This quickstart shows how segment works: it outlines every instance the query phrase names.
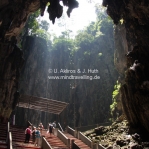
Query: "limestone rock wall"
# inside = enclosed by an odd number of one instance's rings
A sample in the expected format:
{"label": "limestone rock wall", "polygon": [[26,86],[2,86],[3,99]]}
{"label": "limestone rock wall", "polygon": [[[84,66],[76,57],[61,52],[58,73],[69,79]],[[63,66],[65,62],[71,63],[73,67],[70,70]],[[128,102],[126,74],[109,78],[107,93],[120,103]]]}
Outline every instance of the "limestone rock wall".
{"label": "limestone rock wall", "polygon": [[1,121],[5,120],[9,120],[8,119],[11,113],[15,108],[16,104],[17,104],[19,95],[18,90],[18,80],[20,75],[20,71],[24,61],[22,57],[22,51],[15,45],[10,43],[6,43],[0,42],[0,79],[0,113]]}
{"label": "limestone rock wall", "polygon": [[47,67],[48,65],[47,61],[48,55],[47,45],[45,40],[41,38],[28,36],[26,39],[23,49],[23,53],[25,61],[25,63],[21,71],[20,84],[20,93],[21,93],[34,96],[42,97],[46,97],[46,83],[48,78],[47,77],[48,71]]}
{"label": "limestone rock wall", "polygon": [[21,0],[11,0],[13,1],[6,0],[2,0],[0,3],[0,74],[1,78],[0,85],[0,118],[1,116],[0,121],[3,121],[8,120],[18,101],[19,94],[18,90],[18,86],[20,74],[21,67],[23,66],[23,60],[24,62],[22,50],[19,50],[21,49],[17,47],[17,36],[21,31],[22,27],[23,28],[28,16],[31,12],[36,11],[40,6],[40,1],[38,0],[29,0],[25,1]]}
{"label": "limestone rock wall", "polygon": [[[1,59],[0,63],[1,69],[0,73],[1,79],[1,96],[0,101],[1,107],[0,105],[1,113],[1,120],[5,119],[9,120],[8,119],[10,116],[12,109],[12,103],[16,104],[17,103],[17,99],[19,95],[17,91],[18,89],[18,81],[20,73],[19,71],[21,67],[21,63],[23,60],[21,54],[21,50],[15,46],[20,39],[18,37],[27,20],[28,16],[33,12],[37,11],[39,8],[42,16],[44,15],[45,8],[48,2],[50,2],[50,4],[48,7],[48,12],[50,15],[49,19],[53,21],[54,24],[54,22],[56,17],[59,18],[62,16],[63,11],[63,7],[59,4],[60,0],[1,0],[0,3],[0,45]],[[62,0],[63,4],[68,7],[67,15],[70,16],[72,9],[78,7],[78,2],[74,0],[72,0],[68,2],[68,0]],[[17,61],[22,61],[18,64]],[[13,60],[14,59],[15,62],[13,63]],[[15,66],[14,63],[17,63]]]}
{"label": "limestone rock wall", "polygon": [[116,25],[114,30],[115,44],[114,64],[116,68],[120,75],[120,76],[124,76],[125,71],[127,68],[126,59],[126,55],[128,52],[128,47],[126,37],[126,30],[124,24],[118,24],[120,25]]}
{"label": "limestone rock wall", "polygon": [[133,128],[143,128],[149,132],[149,96],[148,97],[149,91],[149,58],[148,60],[149,54],[149,2],[144,0],[143,1],[135,0],[123,0],[121,1],[117,0],[107,1],[109,0],[104,0],[103,3],[104,6],[107,6],[107,12],[111,17],[114,21],[115,24],[119,24],[121,19],[122,20],[126,30],[126,40],[127,40],[125,48],[124,46],[124,51],[128,51],[126,54],[126,63],[127,69],[125,72],[125,79],[121,89],[122,98],[121,98],[124,111],[127,118],[130,124]]}
{"label": "limestone rock wall", "polygon": [[[19,81],[19,90],[20,94],[30,95],[33,96],[42,97],[46,98],[47,93],[48,89],[47,91],[48,67],[48,53],[46,41],[43,39],[38,37],[34,37],[28,36],[25,41],[23,49],[23,53],[25,61],[23,67],[21,71],[21,75]],[[27,109],[20,108],[16,108],[16,121],[17,125],[22,125],[22,121],[25,125],[27,123],[24,123],[28,120],[35,125],[38,125],[41,121],[44,123],[44,127],[45,126],[47,122],[48,124],[46,115],[44,112],[33,110],[26,108]]]}
{"label": "limestone rock wall", "polygon": [[24,26],[29,14],[39,9],[40,7],[40,1],[38,0],[25,0],[27,1],[20,0],[22,1],[17,0],[13,1],[15,0],[9,1],[2,1],[2,3],[0,3],[0,35],[0,39],[11,40],[11,37],[19,35],[19,34]]}
{"label": "limestone rock wall", "polygon": [[[88,57],[82,54],[83,48],[76,52],[75,52],[73,56],[69,55],[69,50],[68,50],[62,46],[56,50],[50,51],[50,63],[49,68],[52,70],[57,70],[57,73],[53,72],[49,73],[49,76],[79,76],[79,77],[84,75],[92,77],[96,75],[101,78],[96,80],[92,79],[91,80],[87,79],[67,79],[69,78],[61,79],[53,79],[49,80],[48,88],[52,98],[67,102],[70,104],[64,114],[62,112],[63,118],[63,122],[65,121],[69,126],[76,127],[85,126],[109,121],[110,115],[110,105],[112,101],[112,94],[114,87],[116,81],[118,77],[118,74],[114,67],[113,57],[114,53],[113,30],[111,29],[111,35],[107,34],[107,36],[102,37],[101,40],[99,38],[99,45],[95,42],[93,46],[90,43],[88,47],[92,47],[93,54],[91,53]],[[64,72],[62,73],[58,73],[61,69],[65,68],[76,71],[73,73]],[[99,73],[87,73],[89,69],[97,69]],[[83,71],[84,69],[86,73],[77,73],[77,70]],[[103,53],[101,57],[96,57],[99,52]]]}

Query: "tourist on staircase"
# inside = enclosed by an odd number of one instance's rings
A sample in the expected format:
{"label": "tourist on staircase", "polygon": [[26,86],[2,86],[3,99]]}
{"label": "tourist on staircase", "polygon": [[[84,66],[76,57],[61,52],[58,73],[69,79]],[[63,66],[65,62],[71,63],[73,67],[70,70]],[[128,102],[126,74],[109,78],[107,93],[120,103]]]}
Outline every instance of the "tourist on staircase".
{"label": "tourist on staircase", "polygon": [[51,137],[51,135],[53,130],[53,126],[51,122],[49,124],[49,131]]}
{"label": "tourist on staircase", "polygon": [[56,122],[55,120],[52,124],[55,129],[56,127]]}
{"label": "tourist on staircase", "polygon": [[35,141],[34,145],[37,146],[35,145],[40,146],[40,142],[41,134],[38,128],[37,130],[36,127],[34,127],[35,131]]}
{"label": "tourist on staircase", "polygon": [[41,133],[42,135],[42,131],[44,128],[42,123],[40,123],[38,127],[39,127]]}
{"label": "tourist on staircase", "polygon": [[26,127],[25,134],[25,143],[29,143],[30,139],[30,137],[32,134],[31,126],[30,125],[27,129]]}
{"label": "tourist on staircase", "polygon": [[56,127],[56,121],[55,121],[52,123],[53,127],[53,131],[52,129],[53,135],[55,130],[54,130]]}
{"label": "tourist on staircase", "polygon": [[33,127],[32,136],[32,141],[35,142],[35,133],[36,127]]}

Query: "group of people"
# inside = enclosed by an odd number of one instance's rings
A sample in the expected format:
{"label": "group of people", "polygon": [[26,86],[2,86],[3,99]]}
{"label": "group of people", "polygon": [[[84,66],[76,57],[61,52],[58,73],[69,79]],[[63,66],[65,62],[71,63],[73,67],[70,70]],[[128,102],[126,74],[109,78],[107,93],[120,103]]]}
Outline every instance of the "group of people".
{"label": "group of people", "polygon": [[[29,143],[30,139],[31,135],[35,146],[38,145],[36,146],[40,146],[40,140],[42,133],[42,131],[44,128],[42,123],[40,123],[38,127],[38,128],[30,126],[27,128],[26,127],[25,134],[25,143]],[[54,123],[49,123],[49,124],[48,128],[49,126],[48,131],[50,133],[50,137],[56,127],[56,121],[52,122]]]}
{"label": "group of people", "polygon": [[42,132],[43,127],[44,128],[41,122],[38,127],[38,128],[30,126],[27,128],[26,127],[25,134],[25,143],[29,143],[30,139],[31,135],[35,146],[38,145],[36,146],[40,146],[40,140]]}

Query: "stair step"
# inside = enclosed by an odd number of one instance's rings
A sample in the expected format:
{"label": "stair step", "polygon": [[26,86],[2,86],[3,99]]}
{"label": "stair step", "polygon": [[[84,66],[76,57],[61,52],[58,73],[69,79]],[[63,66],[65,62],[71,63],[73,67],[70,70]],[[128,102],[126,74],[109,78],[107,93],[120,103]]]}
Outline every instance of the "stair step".
{"label": "stair step", "polygon": [[0,141],[0,145],[6,145],[6,142],[4,142]]}
{"label": "stair step", "polygon": [[71,135],[67,133],[64,133],[65,136],[71,140],[74,140],[75,143],[79,148],[84,149],[92,149],[90,147],[80,140]]}
{"label": "stair step", "polygon": [[52,134],[51,137],[49,133],[46,133],[48,132],[44,130],[42,133],[45,137],[45,138],[49,144],[50,144],[53,149],[68,149],[68,147],[57,137]]}
{"label": "stair step", "polygon": [[17,148],[24,149],[41,149],[41,147],[29,146],[17,145],[13,145],[13,147],[14,149],[16,148],[19,149]]}
{"label": "stair step", "polygon": [[1,142],[2,141],[6,141],[6,137],[0,137]]}
{"label": "stair step", "polygon": [[7,149],[7,146],[0,146],[0,149]]}
{"label": "stair step", "polygon": [[0,149],[6,149],[7,147],[7,146],[6,142],[4,142],[0,141]]}
{"label": "stair step", "polygon": [[52,145],[50,146],[54,149],[68,149],[68,147],[60,146],[55,146],[57,145],[53,146]]}

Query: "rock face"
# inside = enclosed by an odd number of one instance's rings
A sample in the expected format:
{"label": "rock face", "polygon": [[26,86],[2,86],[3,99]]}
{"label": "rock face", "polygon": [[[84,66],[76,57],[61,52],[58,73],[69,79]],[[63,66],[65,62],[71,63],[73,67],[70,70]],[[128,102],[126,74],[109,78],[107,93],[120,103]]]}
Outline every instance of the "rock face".
{"label": "rock face", "polygon": [[47,85],[48,68],[48,64],[47,61],[49,52],[48,51],[46,41],[43,39],[38,37],[34,37],[28,36],[24,44],[23,50],[23,54],[25,61],[25,62],[21,71],[21,74],[19,82],[20,82],[20,93],[23,94],[41,97],[46,97]]}
{"label": "rock face", "polygon": [[[48,56],[48,52],[46,44],[46,42],[44,39],[37,37],[30,37],[28,36],[25,41],[23,49],[23,55],[25,60],[21,73],[19,81],[19,88],[20,94],[27,95],[35,96],[40,97],[46,97],[47,91],[47,79],[48,70],[47,66],[48,66],[47,60]],[[38,126],[38,124],[42,121],[44,124],[47,123],[46,118],[46,114],[42,112],[34,110],[19,108],[17,108],[16,111],[16,123],[19,125],[25,124],[27,123],[24,123],[28,120],[34,124],[34,125]],[[42,114],[42,119],[41,117]]]}
{"label": "rock face", "polygon": [[11,40],[12,35],[13,36],[17,36],[21,31],[21,30],[24,26],[29,14],[39,9],[40,7],[40,2],[39,0],[35,0],[19,1],[13,1],[5,0],[7,1],[2,1],[2,3],[0,5],[0,31],[1,35],[0,38],[4,40],[4,39]]}
{"label": "rock face", "polygon": [[129,51],[126,53],[126,63],[127,69],[125,72],[125,79],[121,89],[122,98],[121,98],[124,111],[130,125],[134,128],[134,127],[143,128],[149,132],[149,107],[149,99],[148,95],[149,91],[149,58],[148,60],[149,54],[149,46],[148,42],[149,38],[149,3],[148,1],[130,0],[129,1],[125,0],[121,1],[117,0],[107,1],[109,0],[104,0],[103,3],[104,6],[107,6],[107,12],[111,17],[114,21],[115,24],[119,24],[121,19],[122,22],[123,20],[123,25],[125,26],[126,34],[126,40],[127,40],[124,51]]}
{"label": "rock face", "polygon": [[144,137],[142,137],[142,133],[140,134],[134,132],[131,134],[129,134],[129,125],[128,121],[124,120],[122,121],[118,121],[114,122],[111,126],[100,126],[91,130],[84,132],[85,135],[95,143],[97,143],[96,142],[100,144],[107,149],[142,149],[149,148],[149,142],[148,135]]}
{"label": "rock face", "polygon": [[[40,38],[36,37],[28,37],[25,41],[23,49],[23,53],[25,61],[21,72],[19,89],[21,94],[29,95],[47,98],[51,98],[57,100],[68,102],[69,106],[60,115],[61,120],[56,117],[55,116],[55,120],[59,121],[64,128],[66,124],[72,127],[76,127],[84,125],[89,125],[97,123],[100,123],[104,121],[108,121],[109,117],[109,106],[111,103],[111,94],[113,89],[114,83],[117,78],[117,73],[114,69],[113,57],[114,49],[114,42],[112,45],[113,50],[109,51],[109,49],[103,48],[102,54],[106,56],[100,60],[100,63],[98,63],[93,67],[98,69],[98,74],[87,74],[91,76],[100,75],[101,79],[91,80],[80,80],[82,79],[75,80],[75,86],[69,86],[74,83],[74,80],[68,79],[61,80],[55,79],[48,79],[48,76],[53,75],[51,76],[64,75],[68,76],[72,75],[68,73],[51,73],[47,70],[53,70],[57,67],[57,71],[65,66],[71,70],[77,70],[79,67],[81,70],[84,68],[92,68],[92,64],[91,60],[85,62],[88,64],[82,64],[82,66],[75,67],[70,64],[71,60],[75,60],[73,58],[69,59],[69,55],[64,47],[59,50],[54,50],[49,52],[46,45],[46,41]],[[42,113],[39,111],[27,109],[17,108],[15,112],[16,112],[16,123],[19,125],[26,124],[25,122],[28,120],[37,126],[41,121],[46,128],[47,123],[54,119],[55,115]],[[80,55],[81,54],[77,54],[73,57],[76,59],[74,62],[76,65]],[[106,91],[106,95],[104,95],[105,89]],[[108,41],[106,37],[104,38]],[[94,57],[92,61],[94,62]]]}
{"label": "rock face", "polygon": [[114,62],[115,66],[119,73],[122,78],[120,78],[121,81],[123,77],[126,69],[127,69],[126,60],[126,53],[128,53],[128,47],[126,37],[126,30],[124,24],[121,25],[120,23],[119,25],[115,26],[114,34],[115,40],[115,49]]}
{"label": "rock face", "polygon": [[16,46],[17,40],[17,34],[18,36],[25,23],[29,14],[30,13],[37,10],[40,6],[40,2],[38,1],[9,1],[5,0],[7,1],[1,1],[0,6],[0,56],[1,54],[0,63],[0,77],[1,75],[0,94],[1,98],[0,99],[1,107],[0,105],[1,113],[0,111],[1,121],[5,120],[9,118],[12,111],[15,107],[18,101],[19,94],[18,91],[18,82],[20,74],[20,70],[23,65],[23,60],[22,56],[23,54],[21,50]]}
{"label": "rock face", "polygon": [[[63,7],[59,5],[59,0],[6,0],[1,0],[0,5],[0,59],[0,74],[1,78],[0,93],[0,104],[1,114],[0,112],[1,122],[5,119],[9,120],[8,119],[17,102],[19,96],[18,89],[18,82],[20,74],[20,69],[22,65],[23,60],[21,51],[16,45],[17,41],[19,41],[18,35],[19,35],[21,31],[24,26],[27,19],[30,14],[30,13],[34,12],[40,8],[41,12],[42,17],[43,16],[47,3],[50,2],[50,6],[49,4],[48,9],[49,15],[50,13],[49,19],[53,21],[53,24],[56,17],[58,18],[62,16],[63,11]],[[68,9],[67,13],[69,17],[71,15],[70,14],[73,9],[74,8],[78,7],[78,2],[74,0],[70,1],[66,0],[62,0],[62,1],[66,7],[67,5]]]}
{"label": "rock face", "polygon": [[0,114],[1,120],[5,120],[8,119],[13,109],[14,110],[16,105],[17,104],[19,95],[18,90],[18,79],[20,75],[20,70],[24,61],[23,60],[22,55],[22,51],[15,45],[10,43],[6,43],[0,42],[0,65],[1,63],[0,72],[0,78],[1,76],[0,85]]}
{"label": "rock face", "polygon": [[[92,77],[93,79],[68,79],[69,78],[63,79],[53,79],[49,80],[49,94],[50,92],[53,99],[57,99],[70,103],[66,113],[67,117],[65,118],[63,114],[63,116],[69,126],[76,126],[74,127],[85,126],[100,123],[109,121],[110,113],[109,107],[111,103],[111,97],[114,85],[116,81],[118,76],[117,72],[114,68],[113,58],[114,52],[114,42],[109,42],[113,39],[113,35],[108,38],[108,34],[107,36],[102,36],[103,40],[98,39],[99,45],[96,43],[93,44],[98,48],[91,47],[93,46],[87,45],[94,49],[94,53],[87,57],[84,53],[83,49],[78,50],[78,52],[75,52],[73,56],[69,53],[71,51],[61,45],[57,50],[50,51],[50,59],[49,68],[52,70],[57,70],[57,71],[49,73],[49,76],[60,76],[58,77],[65,76],[77,76],[79,77],[84,75]],[[65,67],[69,70],[72,70],[72,73],[65,72],[59,73],[62,68],[62,71]],[[98,73],[89,73],[87,69],[92,70],[97,69]],[[97,56],[100,51],[104,55],[97,58]],[[100,79],[95,79],[94,78],[95,75],[100,76]],[[111,45],[111,48],[104,46],[106,45]],[[77,73],[77,70],[80,70],[80,73]],[[106,40],[106,44],[102,43]]]}

